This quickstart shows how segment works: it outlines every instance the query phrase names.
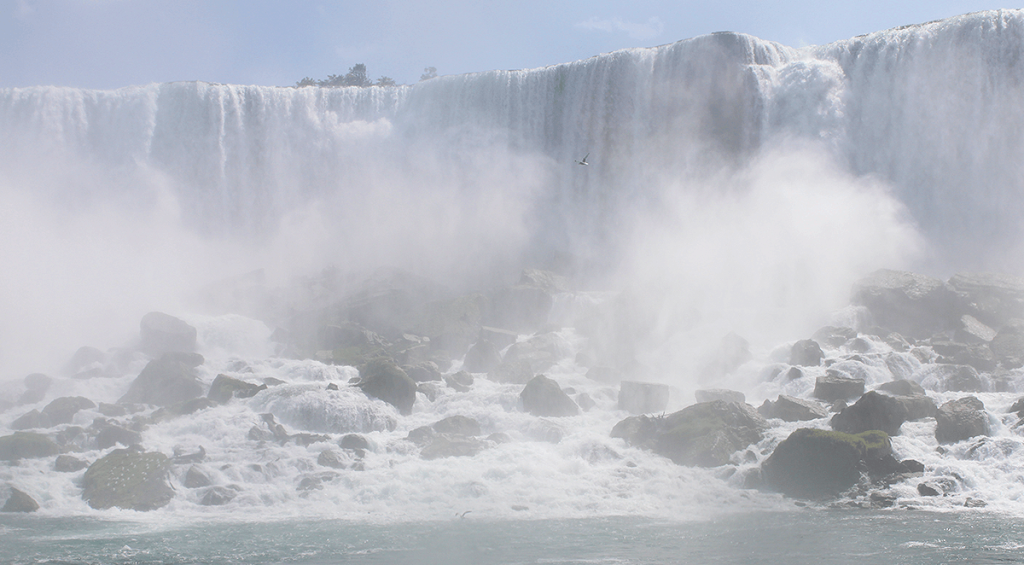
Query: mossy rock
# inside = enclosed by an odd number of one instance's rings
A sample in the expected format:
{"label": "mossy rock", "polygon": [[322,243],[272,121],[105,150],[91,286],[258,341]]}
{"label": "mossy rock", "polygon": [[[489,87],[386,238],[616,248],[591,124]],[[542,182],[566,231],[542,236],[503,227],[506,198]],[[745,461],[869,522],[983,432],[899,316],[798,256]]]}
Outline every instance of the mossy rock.
{"label": "mossy rock", "polygon": [[13,461],[25,458],[36,458],[57,455],[60,451],[59,446],[47,436],[31,432],[17,432],[8,436],[0,437],[0,460]]}
{"label": "mossy rock", "polygon": [[87,469],[82,480],[83,491],[82,496],[93,509],[105,509],[113,507],[142,511],[152,510],[166,505],[174,496],[174,492],[167,480],[171,461],[165,454],[153,452],[147,453],[126,449],[117,449],[94,463]]}
{"label": "mossy rock", "polygon": [[819,499],[835,496],[855,486],[870,463],[891,456],[891,440],[884,431],[873,430],[855,434],[815,429],[802,428],[795,431],[785,440],[779,444],[762,466],[762,474],[770,487],[794,498]]}

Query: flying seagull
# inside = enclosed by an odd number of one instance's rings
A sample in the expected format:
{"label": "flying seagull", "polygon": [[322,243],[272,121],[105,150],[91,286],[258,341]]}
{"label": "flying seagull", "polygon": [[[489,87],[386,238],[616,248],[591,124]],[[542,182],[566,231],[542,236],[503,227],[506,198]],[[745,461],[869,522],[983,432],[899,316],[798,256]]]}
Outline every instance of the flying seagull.
{"label": "flying seagull", "polygon": [[588,166],[587,159],[589,157],[589,153],[581,160],[575,161],[578,165]]}

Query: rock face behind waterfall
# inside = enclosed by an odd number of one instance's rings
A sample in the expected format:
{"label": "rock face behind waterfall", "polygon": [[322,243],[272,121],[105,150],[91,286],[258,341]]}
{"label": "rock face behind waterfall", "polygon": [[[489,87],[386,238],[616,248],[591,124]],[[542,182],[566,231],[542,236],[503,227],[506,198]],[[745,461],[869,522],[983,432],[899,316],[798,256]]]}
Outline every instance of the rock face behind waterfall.
{"label": "rock face behind waterfall", "polygon": [[664,417],[633,416],[617,423],[611,433],[612,437],[625,439],[628,444],[651,450],[671,459],[677,464],[690,466],[713,467],[728,464],[733,453],[761,440],[769,424],[752,407],[744,403],[719,401],[696,404]]}

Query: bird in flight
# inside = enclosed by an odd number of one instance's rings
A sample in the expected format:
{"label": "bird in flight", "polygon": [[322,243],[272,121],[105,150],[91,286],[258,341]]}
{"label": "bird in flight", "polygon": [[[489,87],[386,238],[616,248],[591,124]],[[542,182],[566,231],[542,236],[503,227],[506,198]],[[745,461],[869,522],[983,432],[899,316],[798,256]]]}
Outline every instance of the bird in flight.
{"label": "bird in flight", "polygon": [[586,156],[585,154],[584,159],[576,161],[577,164],[585,166],[587,166],[590,164],[586,161],[589,156],[589,152]]}

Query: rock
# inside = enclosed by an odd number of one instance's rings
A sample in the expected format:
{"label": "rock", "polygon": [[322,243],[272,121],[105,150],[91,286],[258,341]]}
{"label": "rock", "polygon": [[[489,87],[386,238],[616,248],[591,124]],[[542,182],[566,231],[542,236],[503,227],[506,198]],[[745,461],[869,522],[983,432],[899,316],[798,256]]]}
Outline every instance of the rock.
{"label": "rock", "polygon": [[40,508],[39,504],[29,495],[15,488],[11,487],[9,497],[2,508],[0,508],[0,512],[23,513],[28,513],[36,511]]}
{"label": "rock", "polygon": [[774,451],[762,465],[762,476],[769,487],[790,497],[802,499],[819,499],[833,497],[855,486],[861,478],[861,472],[869,460],[877,461],[891,456],[891,444],[887,434],[876,430],[854,435],[841,432],[802,428],[795,431],[776,447]]}
{"label": "rock", "polygon": [[834,416],[831,421],[831,426],[834,430],[850,434],[856,434],[872,430],[880,430],[891,436],[897,435],[902,424],[907,418],[907,411],[903,404],[892,397],[873,391],[868,391],[857,402],[849,406]]}
{"label": "rock", "polygon": [[690,466],[715,467],[729,463],[733,453],[761,440],[768,423],[749,405],[733,402],[716,401],[696,404],[664,417],[633,416],[619,422],[612,430],[611,437],[625,439],[628,444],[651,450],[670,459],[677,464]]}
{"label": "rock", "polygon": [[202,395],[203,389],[194,370],[193,360],[172,354],[166,354],[160,358],[150,361],[130,386],[128,392],[118,400],[118,404],[137,403],[165,406],[193,399]]}
{"label": "rock", "polygon": [[439,381],[443,380],[437,364],[431,361],[423,361],[401,367],[411,379],[418,383],[422,382]]}
{"label": "rock", "polygon": [[975,397],[970,396],[947,402],[939,407],[936,416],[936,423],[935,438],[940,443],[953,443],[981,435],[988,435],[989,431],[988,421],[983,402]]}
{"label": "rock", "polygon": [[833,402],[861,396],[864,392],[865,381],[861,379],[840,376],[835,373],[830,371],[826,376],[816,378],[813,396],[827,402]]}
{"label": "rock", "polygon": [[74,472],[88,467],[88,463],[71,455],[58,455],[54,464],[54,470],[57,472]]}
{"label": "rock", "polygon": [[33,373],[24,378],[25,391],[20,397],[18,401],[18,405],[32,404],[43,400],[52,381],[51,377],[41,373]]}
{"label": "rock", "polygon": [[119,444],[128,447],[142,443],[142,436],[137,432],[114,425],[106,425],[96,434],[96,445],[98,449],[104,450]]}
{"label": "rock", "polygon": [[42,410],[42,414],[48,417],[51,425],[57,425],[71,423],[75,414],[81,410],[95,408],[96,404],[84,397],[61,397],[52,401]]}
{"label": "rock", "polygon": [[838,348],[857,336],[856,330],[847,327],[825,326],[816,331],[811,337],[817,342],[825,344],[832,348]]}
{"label": "rock", "polygon": [[344,469],[346,465],[337,452],[328,449],[321,452],[318,457],[317,462],[319,465],[337,469]]}
{"label": "rock", "polygon": [[971,497],[967,497],[964,503],[964,507],[973,508],[979,508],[987,506],[987,502],[979,499],[975,499]]}
{"label": "rock", "polygon": [[703,382],[713,381],[733,372],[752,358],[747,340],[731,332],[723,338],[714,352],[711,360],[700,369],[700,377]]}
{"label": "rock", "polygon": [[421,458],[428,460],[451,457],[474,456],[486,447],[485,443],[473,437],[440,434],[433,437],[428,444],[421,451]]}
{"label": "rock", "polygon": [[97,368],[101,369],[106,360],[106,354],[97,348],[88,346],[84,346],[79,348],[64,367],[63,374],[67,376],[73,376],[90,369]]}
{"label": "rock", "polygon": [[487,300],[482,294],[471,294],[450,299],[434,301],[424,305],[421,314],[411,328],[414,333],[428,337],[433,349],[447,351],[453,358],[462,357],[471,344],[475,342],[480,332],[482,317],[487,308]]}
{"label": "rock", "polygon": [[463,369],[472,373],[487,373],[495,369],[501,362],[501,356],[498,347],[486,339],[481,339],[471,346],[464,359]]}
{"label": "rock", "polygon": [[369,442],[362,436],[358,434],[347,434],[340,440],[339,444],[343,449],[358,450],[369,450],[370,448]]}
{"label": "rock", "polygon": [[928,483],[919,483],[917,486],[918,493],[922,496],[940,496],[942,492],[932,485]]}
{"label": "rock", "polygon": [[625,410],[632,414],[638,414],[662,412],[667,408],[671,388],[663,384],[628,381],[621,381],[618,399],[618,405],[619,409]]}
{"label": "rock", "polygon": [[1016,368],[1024,365],[1024,320],[1015,319],[1002,326],[989,344],[991,351],[1005,368]]}
{"label": "rock", "polygon": [[[746,403],[745,395],[741,392],[723,389],[704,389],[695,391],[695,398],[698,403],[709,402],[717,400],[722,400],[728,402]],[[666,398],[667,401],[667,393]]]}
{"label": "rock", "polygon": [[810,339],[798,341],[792,346],[789,361],[789,365],[800,366],[819,366],[824,358],[824,353],[818,343]]}
{"label": "rock", "polygon": [[441,420],[435,423],[431,426],[435,432],[442,434],[468,436],[477,436],[481,434],[481,428],[479,424],[475,419],[468,417],[459,415],[455,415]]}
{"label": "rock", "polygon": [[982,391],[986,388],[978,372],[973,367],[966,365],[938,364],[926,368],[919,373],[923,385],[934,390],[945,391],[977,392]]}
{"label": "rock", "polygon": [[201,505],[206,506],[217,506],[229,503],[237,494],[233,489],[220,486],[213,486],[206,492],[200,502]]}
{"label": "rock", "polygon": [[550,379],[543,375],[538,375],[528,382],[521,393],[520,398],[524,410],[536,416],[547,417],[573,416],[579,414],[579,408],[554,380]]}
{"label": "rock", "polygon": [[925,389],[916,382],[904,379],[900,379],[881,384],[877,389],[894,395],[903,396],[921,396],[925,395]]}
{"label": "rock", "polygon": [[197,329],[177,318],[160,312],[150,312],[143,317],[140,324],[141,350],[150,355],[156,357],[168,352],[195,352]]}
{"label": "rock", "polygon": [[391,361],[383,359],[376,359],[359,368],[362,380],[357,386],[370,396],[378,398],[396,407],[402,415],[411,414],[416,395],[416,384],[404,371]]}
{"label": "rock", "polygon": [[41,434],[30,432],[16,432],[11,435],[0,437],[0,460],[9,461],[14,461],[25,458],[36,458],[57,455],[60,451],[59,446],[49,438]]}
{"label": "rock", "polygon": [[195,465],[191,465],[186,472],[182,485],[191,489],[206,487],[211,485],[212,481],[208,475]]}
{"label": "rock", "polygon": [[148,453],[124,449],[117,449],[92,464],[85,473],[82,480],[83,497],[93,509],[104,509],[114,507],[142,511],[152,510],[166,505],[174,496],[174,492],[167,480],[170,461],[167,456],[160,453]]}
{"label": "rock", "polygon": [[447,386],[454,389],[459,392],[468,392],[474,383],[474,377],[469,373],[465,371],[459,371],[459,372],[446,376],[444,380]]}
{"label": "rock", "polygon": [[954,328],[959,320],[956,307],[956,297],[952,289],[940,280],[914,273],[882,269],[869,275],[854,285],[852,303],[867,307],[878,324],[884,328],[917,338],[927,338],[934,334]]}
{"label": "rock", "polygon": [[935,362],[961,365],[968,365],[979,371],[983,371],[988,372],[997,369],[999,362],[995,355],[987,344],[978,344],[974,345],[968,345],[957,351],[950,356],[941,356]]}
{"label": "rock", "polygon": [[1020,397],[1014,402],[1008,410],[1007,413],[1017,413],[1019,416],[1024,417],[1024,414],[1021,413],[1024,412],[1024,397]]}
{"label": "rock", "polygon": [[125,416],[129,413],[126,407],[119,405],[100,402],[97,409],[103,416],[110,417],[120,417]]}
{"label": "rock", "polygon": [[954,335],[954,340],[970,344],[981,344],[991,342],[997,333],[994,329],[984,324],[972,316],[966,314],[960,317],[960,326],[956,331]]}
{"label": "rock", "polygon": [[957,296],[962,311],[990,327],[1000,327],[1014,318],[1024,318],[1024,279],[1015,276],[995,273],[958,273],[949,279],[948,283]]}
{"label": "rock", "polygon": [[234,398],[250,398],[254,396],[259,392],[268,388],[267,384],[257,385],[233,378],[223,374],[217,374],[206,397],[217,403],[223,404]]}
{"label": "rock", "polygon": [[578,406],[585,412],[589,411],[596,406],[596,402],[585,392],[580,392],[576,397],[575,401]]}
{"label": "rock", "polygon": [[546,323],[553,303],[553,294],[564,290],[565,280],[552,273],[547,273],[543,276],[533,276],[543,271],[525,270],[518,283],[512,286],[499,289],[490,296],[491,309],[488,324],[523,332],[538,330]]}
{"label": "rock", "polygon": [[788,422],[812,420],[827,417],[829,412],[822,406],[816,403],[785,395],[779,395],[775,402],[765,401],[757,411],[766,418],[778,418]]}
{"label": "rock", "polygon": [[486,340],[495,346],[499,351],[511,345],[517,341],[518,337],[518,333],[509,330],[488,326],[482,326],[480,331],[479,340]]}
{"label": "rock", "polygon": [[48,428],[52,425],[48,417],[38,410],[34,409],[29,412],[14,420],[11,424],[12,430],[43,429]]}
{"label": "rock", "polygon": [[535,376],[530,363],[525,360],[516,358],[512,359],[506,357],[494,370],[488,373],[488,379],[499,383],[516,384],[524,384]]}
{"label": "rock", "polygon": [[567,340],[554,333],[544,333],[516,343],[509,347],[505,355],[504,361],[513,362],[517,360],[527,362],[533,375],[547,370],[566,357],[571,350]]}

